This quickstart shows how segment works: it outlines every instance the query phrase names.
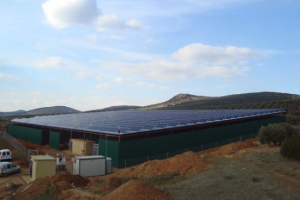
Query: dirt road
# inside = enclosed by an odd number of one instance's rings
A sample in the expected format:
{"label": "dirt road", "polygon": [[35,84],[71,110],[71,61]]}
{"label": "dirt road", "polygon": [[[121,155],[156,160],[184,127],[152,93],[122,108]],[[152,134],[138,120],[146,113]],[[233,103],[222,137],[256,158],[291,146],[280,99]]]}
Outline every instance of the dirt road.
{"label": "dirt road", "polygon": [[20,185],[18,184],[23,185],[27,183],[21,178],[21,176],[26,175],[28,175],[29,171],[30,170],[26,169],[24,170],[23,170],[19,173],[14,174],[10,175],[9,175],[6,177],[0,177],[0,188],[4,186],[6,186],[7,183],[12,182],[15,184]]}

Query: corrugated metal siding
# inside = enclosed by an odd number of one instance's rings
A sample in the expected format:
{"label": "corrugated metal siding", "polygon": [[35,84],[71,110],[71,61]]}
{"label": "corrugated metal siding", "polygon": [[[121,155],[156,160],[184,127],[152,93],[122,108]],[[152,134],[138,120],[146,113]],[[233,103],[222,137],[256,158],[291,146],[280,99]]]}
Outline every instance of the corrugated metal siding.
{"label": "corrugated metal siding", "polygon": [[114,166],[118,166],[119,154],[119,142],[117,141],[113,141],[107,140],[107,156],[106,153],[106,140],[104,139],[100,139],[99,141],[99,145],[98,154],[104,156],[106,156],[112,158],[113,167]]}
{"label": "corrugated metal siding", "polygon": [[33,143],[38,145],[42,145],[42,132],[41,130],[32,128],[19,126],[15,125],[9,125],[8,133],[14,137],[17,138]]}
{"label": "corrugated metal siding", "polygon": [[[265,126],[271,123],[278,123],[286,121],[285,117],[275,117],[271,118],[247,122],[225,126],[217,127],[182,133],[170,135],[166,135],[157,137],[152,137],[145,139],[134,140],[128,141],[121,141],[120,143],[116,141],[107,141],[107,155],[113,159],[113,166],[119,166],[119,163],[116,163],[116,160],[122,160],[127,159],[138,158],[134,164],[138,164],[146,161],[148,156],[152,156],[153,160],[155,155],[159,160],[159,155],[168,152],[173,152],[173,154],[179,154],[183,152],[185,148],[188,148],[216,142],[218,141],[227,140],[230,138],[234,138],[239,137],[244,135],[257,134],[261,126]],[[99,151],[100,155],[105,155],[105,140],[99,140]],[[205,147],[209,149],[209,146]]]}
{"label": "corrugated metal siding", "polygon": [[50,148],[58,150],[60,150],[60,133],[58,132],[51,131],[50,133],[49,140],[49,144]]}

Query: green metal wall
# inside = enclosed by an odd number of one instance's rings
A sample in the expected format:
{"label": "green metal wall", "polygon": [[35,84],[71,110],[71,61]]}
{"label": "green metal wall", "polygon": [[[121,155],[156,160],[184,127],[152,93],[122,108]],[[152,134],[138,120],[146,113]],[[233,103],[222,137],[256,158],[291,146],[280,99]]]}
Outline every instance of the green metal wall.
{"label": "green metal wall", "polygon": [[[227,140],[231,138],[236,138],[242,136],[253,134],[257,134],[261,126],[265,126],[271,123],[276,123],[285,122],[286,120],[284,116],[280,117],[276,117],[230,125],[226,126],[216,127],[194,131],[176,134],[160,136],[158,137],[152,137],[144,139],[117,142],[119,141],[107,141],[107,155],[115,161],[120,160],[136,158],[141,158],[141,160],[137,159],[137,164],[146,161],[144,157],[151,156],[153,157],[150,159],[155,159],[154,155],[159,159],[161,154],[168,152],[173,152],[173,154],[177,154],[182,153],[184,149],[211,143],[215,143],[219,141]],[[105,147],[105,140],[101,139],[99,141],[99,155],[105,155],[106,150]],[[121,167],[117,162],[113,162],[114,166]]]}
{"label": "green metal wall", "polygon": [[[118,141],[114,141],[102,139],[99,139],[99,143],[98,154],[101,155],[109,157],[113,159],[114,161],[114,166],[118,166],[119,154],[119,143]],[[106,154],[107,151],[107,156]]]}
{"label": "green metal wall", "polygon": [[58,132],[50,131],[49,138],[49,147],[53,149],[60,150],[60,133]]}
{"label": "green metal wall", "polygon": [[8,133],[12,136],[16,138],[17,138],[33,143],[38,145],[42,145],[42,132],[40,129],[36,129],[32,128],[19,126],[15,125],[9,125]]}

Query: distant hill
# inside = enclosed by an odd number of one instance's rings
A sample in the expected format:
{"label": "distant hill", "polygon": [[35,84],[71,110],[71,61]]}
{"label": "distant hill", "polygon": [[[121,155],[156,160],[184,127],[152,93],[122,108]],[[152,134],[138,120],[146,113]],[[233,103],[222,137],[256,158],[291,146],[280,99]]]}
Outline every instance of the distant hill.
{"label": "distant hill", "polygon": [[113,106],[102,109],[100,109],[88,111],[86,112],[101,112],[110,111],[114,111],[129,110],[134,110],[142,107],[138,106],[134,106],[122,105],[120,106]]}
{"label": "distant hill", "polygon": [[[300,96],[298,95],[285,93],[265,92],[261,92],[257,93],[238,94],[219,97],[210,97],[204,98],[201,96],[203,99],[197,100],[190,100],[185,102],[179,101],[173,105],[165,104],[179,95],[177,95],[168,101],[163,103],[150,106],[143,107],[142,109],[152,110],[155,109],[180,110],[206,109],[264,109],[279,108],[283,108],[288,105],[295,107],[300,105]],[[160,106],[163,104],[165,106]]]}
{"label": "distant hill", "polygon": [[39,108],[27,111],[23,110],[16,111],[14,112],[0,112],[0,116],[24,116],[41,115],[47,115],[62,114],[75,113],[79,113],[80,111],[74,109],[69,107],[63,106],[54,106],[52,107],[47,107]]}
{"label": "distant hill", "polygon": [[18,115],[22,115],[26,113],[26,111],[24,110],[17,110],[19,111],[7,112],[0,112],[0,116],[7,116]]}
{"label": "distant hill", "polygon": [[146,106],[140,109],[146,110],[161,109],[168,107],[177,105],[189,102],[193,102],[196,101],[212,99],[213,97],[202,96],[198,96],[189,94],[178,94],[169,100],[161,103],[152,105]]}
{"label": "distant hill", "polygon": [[63,106],[54,106],[52,107],[45,107],[31,110],[26,112],[26,115],[49,115],[60,114],[64,114],[79,113],[80,111],[74,109],[69,107]]}

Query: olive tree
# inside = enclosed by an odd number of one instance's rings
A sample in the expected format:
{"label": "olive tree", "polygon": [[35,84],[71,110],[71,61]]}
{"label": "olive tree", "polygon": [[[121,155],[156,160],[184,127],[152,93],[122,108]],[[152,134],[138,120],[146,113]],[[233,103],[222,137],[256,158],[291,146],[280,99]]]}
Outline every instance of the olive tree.
{"label": "olive tree", "polygon": [[287,138],[297,133],[297,130],[295,129],[291,126],[285,123],[282,123],[278,124],[269,124],[268,126],[264,126],[259,130],[258,139],[260,143],[264,144],[268,144],[271,146],[280,146],[283,141]]}

